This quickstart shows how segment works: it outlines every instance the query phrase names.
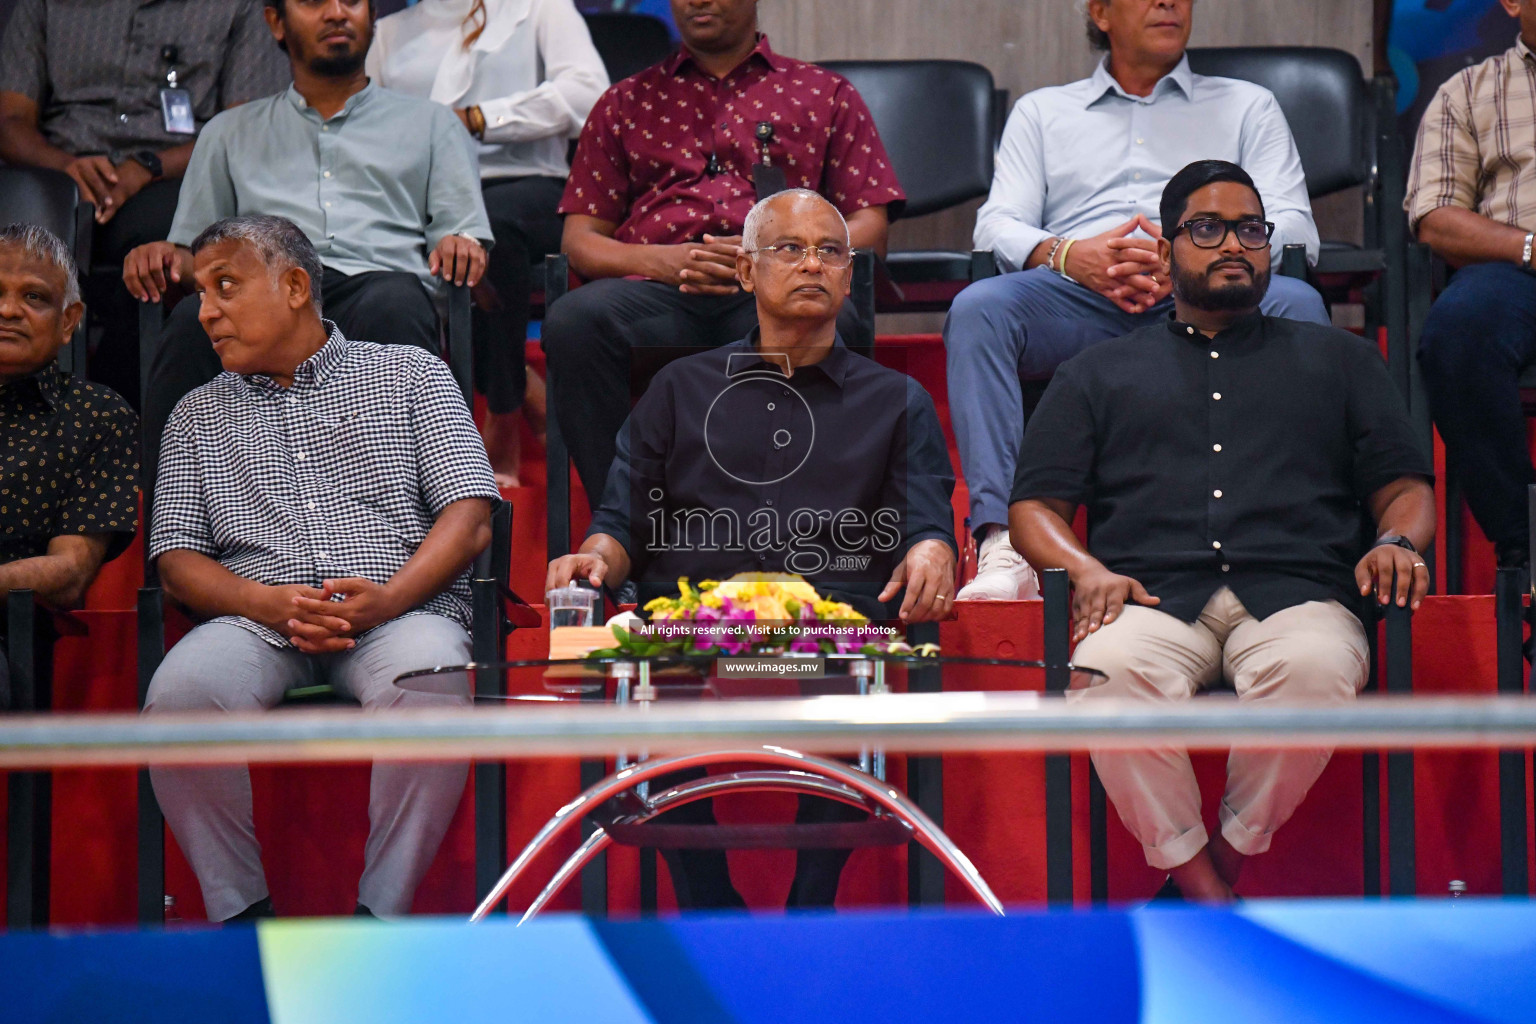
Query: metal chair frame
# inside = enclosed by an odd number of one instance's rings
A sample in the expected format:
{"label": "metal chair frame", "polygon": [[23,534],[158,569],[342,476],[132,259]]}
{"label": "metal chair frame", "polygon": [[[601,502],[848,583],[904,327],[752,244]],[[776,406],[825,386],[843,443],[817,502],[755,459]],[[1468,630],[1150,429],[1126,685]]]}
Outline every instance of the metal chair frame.
{"label": "metal chair frame", "polygon": [[[915,839],[940,865],[957,875],[978,900],[999,916],[1003,908],[974,866],[919,805],[887,784],[885,751],[868,748],[861,750],[858,767],[777,747],[755,747],[684,755],[658,759],[618,757],[615,771],[595,781],[544,825],[496,882],[470,919],[475,923],[489,914],[541,853],[574,824],[586,833],[578,849],[562,864],[522,916],[520,924],[534,917],[578,874],[587,875],[608,845],[643,832],[647,822],[678,806],[728,792],[785,792],[833,799],[869,811],[872,824],[893,824],[896,843]],[[647,662],[617,662],[608,666],[618,703],[648,702],[657,698]],[[688,780],[651,797],[649,782],[678,771],[712,764],[756,764],[764,768]],[[884,663],[848,659],[859,693],[886,692]],[[599,817],[597,812],[612,800],[618,806]],[[786,832],[807,826],[785,826]],[[601,910],[584,906],[590,914]]]}

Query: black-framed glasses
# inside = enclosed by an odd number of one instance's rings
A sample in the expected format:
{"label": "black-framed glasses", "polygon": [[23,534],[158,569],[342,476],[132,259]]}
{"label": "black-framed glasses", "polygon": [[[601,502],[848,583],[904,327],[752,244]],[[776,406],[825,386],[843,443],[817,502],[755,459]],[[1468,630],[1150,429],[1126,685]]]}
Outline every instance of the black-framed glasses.
{"label": "black-framed glasses", "polygon": [[835,269],[843,269],[849,266],[853,257],[853,249],[837,244],[804,246],[798,243],[788,242],[746,251],[748,255],[767,254],[772,260],[786,267],[799,266],[814,251],[822,265]]}
{"label": "black-framed glasses", "polygon": [[1198,247],[1208,249],[1217,248],[1223,244],[1229,232],[1235,233],[1240,244],[1246,249],[1257,250],[1267,248],[1275,227],[1272,222],[1255,219],[1225,219],[1202,217],[1191,219],[1178,226],[1170,236],[1170,241],[1180,233],[1187,231],[1192,242]]}

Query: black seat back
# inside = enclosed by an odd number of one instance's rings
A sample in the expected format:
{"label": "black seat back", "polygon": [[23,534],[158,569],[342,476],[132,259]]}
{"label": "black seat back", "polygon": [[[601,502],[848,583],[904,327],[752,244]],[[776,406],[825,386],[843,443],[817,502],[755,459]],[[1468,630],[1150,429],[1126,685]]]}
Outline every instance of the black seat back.
{"label": "black seat back", "polygon": [[[0,166],[0,226],[16,223],[26,223],[43,227],[55,234],[70,247],[82,276],[90,272],[91,221],[92,207],[81,202],[76,184],[68,175],[56,170],[30,167]],[[59,364],[65,370],[84,374],[86,368],[87,326],[83,319],[74,339],[59,354]]]}
{"label": "black seat back", "polygon": [[81,264],[81,271],[88,269],[83,261],[77,220],[78,191],[74,181],[68,175],[56,170],[26,167],[0,166],[0,224],[26,223],[44,227],[65,241]]}
{"label": "black seat back", "polygon": [[1366,184],[1372,175],[1374,130],[1372,100],[1358,60],[1346,51],[1322,47],[1190,48],[1188,55],[1192,70],[1201,75],[1238,79],[1261,85],[1274,94],[1288,122],[1301,159],[1311,198]]}
{"label": "black seat back", "polygon": [[850,80],[869,108],[907,199],[905,215],[916,216],[946,209],[989,192],[993,170],[994,136],[994,83],[990,71],[978,63],[924,59],[920,61],[825,61],[822,66]]}
{"label": "black seat back", "polygon": [[631,13],[595,13],[583,15],[594,45],[602,59],[611,81],[617,82],[665,59],[675,48],[666,22],[650,15]]}

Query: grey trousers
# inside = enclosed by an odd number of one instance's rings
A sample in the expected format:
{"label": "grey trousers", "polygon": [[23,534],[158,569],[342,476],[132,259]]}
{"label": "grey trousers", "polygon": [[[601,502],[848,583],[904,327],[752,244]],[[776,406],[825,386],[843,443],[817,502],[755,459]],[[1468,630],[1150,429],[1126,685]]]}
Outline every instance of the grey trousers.
{"label": "grey trousers", "polygon": [[[350,652],[317,656],[271,645],[248,630],[226,622],[199,625],[170,650],[151,682],[143,713],[258,710],[274,707],[291,687],[327,682],[358,700],[365,709],[451,706],[469,703],[468,677],[461,680],[462,693],[432,694],[402,690],[393,683],[403,672],[470,662],[470,637],[460,625],[444,616],[418,614],[390,621],[365,634]],[[254,827],[250,775],[245,767],[191,768],[150,767],[154,791],[175,836],[200,881],[209,920],[226,920],[269,895]],[[380,917],[409,914],[416,888],[434,858],[464,790],[468,768],[464,763],[379,763],[372,770],[369,812],[370,828],[357,901]]]}

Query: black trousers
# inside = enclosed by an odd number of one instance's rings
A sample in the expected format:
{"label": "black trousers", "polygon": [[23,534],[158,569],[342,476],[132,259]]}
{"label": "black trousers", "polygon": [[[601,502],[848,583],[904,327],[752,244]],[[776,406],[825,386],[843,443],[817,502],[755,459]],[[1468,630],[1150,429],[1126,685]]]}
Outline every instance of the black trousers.
{"label": "black trousers", "polygon": [[[651,378],[665,363],[702,348],[715,348],[745,337],[757,323],[754,297],[746,292],[731,296],[688,296],[672,286],[653,281],[602,279],[574,289],[551,306],[542,329],[543,344],[554,381],[552,390],[559,426],[592,507],[601,501],[604,483],[615,454],[615,438],[631,409],[631,396],[641,393]],[[845,340],[869,337],[872,327],[850,301],[845,301],[838,318],[838,331]]]}
{"label": "black trousers", "polygon": [[[662,850],[681,910],[746,909],[746,905],[729,878],[726,851],[697,849]],[[793,882],[785,906],[802,909],[833,907],[841,874],[851,854],[851,849],[803,849],[798,851]],[[799,796],[795,823],[824,823],[862,821],[868,814],[853,806],[818,797]],[[681,806],[654,819],[660,824],[716,824],[712,800],[705,799]],[[652,792],[659,792],[670,786],[705,774],[701,769],[669,775],[652,783]]]}
{"label": "black trousers", "polygon": [[494,239],[486,276],[494,292],[490,310],[474,309],[475,384],[492,413],[510,413],[522,406],[527,380],[525,353],[534,270],[547,255],[561,250],[562,219],[556,211],[565,184],[563,179],[544,177],[491,179],[483,184],[483,196]]}
{"label": "black trousers", "polygon": [[[349,276],[325,267],[321,285],[324,316],[335,322],[347,338],[381,343],[412,344],[439,355],[438,318],[430,296],[417,276],[402,272],[371,272]],[[180,399],[221,372],[221,365],[198,318],[199,302],[193,295],[178,303],[167,320],[152,366],[148,392],[144,397],[145,448],[142,473],[146,495],[152,490],[161,438],[166,421]]]}
{"label": "black trousers", "polygon": [[127,201],[109,222],[94,227],[91,262],[102,271],[92,274],[93,268],[80,268],[86,274],[84,296],[90,318],[102,331],[89,361],[88,378],[113,389],[136,409],[140,409],[138,304],[122,283],[122,267],[127,253],[138,246],[167,238],[178,202],[180,179],[153,182]]}

